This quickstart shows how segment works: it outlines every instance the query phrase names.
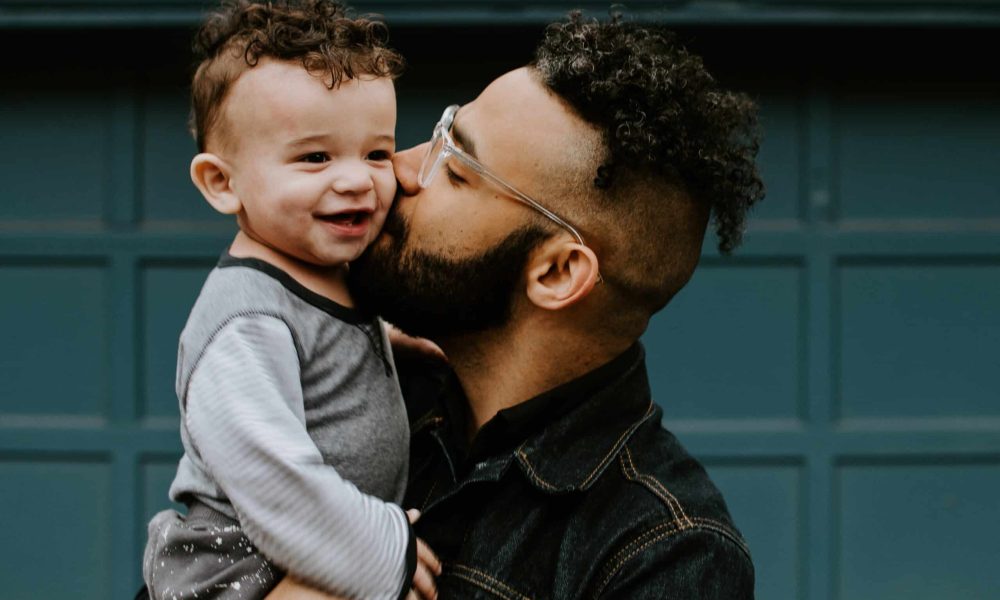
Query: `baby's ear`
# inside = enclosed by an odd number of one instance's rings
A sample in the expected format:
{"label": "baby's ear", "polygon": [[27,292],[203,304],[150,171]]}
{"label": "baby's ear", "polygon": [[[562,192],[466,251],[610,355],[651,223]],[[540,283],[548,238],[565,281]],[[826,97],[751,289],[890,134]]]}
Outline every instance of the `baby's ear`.
{"label": "baby's ear", "polygon": [[231,186],[231,171],[229,166],[220,156],[210,153],[200,153],[191,160],[190,174],[193,182],[203,195],[210,205],[222,214],[237,214],[242,208],[240,200]]}

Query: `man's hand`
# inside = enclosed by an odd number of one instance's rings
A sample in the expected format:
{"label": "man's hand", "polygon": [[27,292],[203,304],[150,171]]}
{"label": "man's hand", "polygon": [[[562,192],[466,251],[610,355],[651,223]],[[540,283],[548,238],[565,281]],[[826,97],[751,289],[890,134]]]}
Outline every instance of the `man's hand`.
{"label": "man's hand", "polygon": [[[406,596],[406,600],[436,600],[437,594],[435,578],[441,574],[441,563],[434,553],[424,541],[418,538],[416,542],[417,552],[417,565],[412,584],[412,588]],[[265,600],[348,600],[312,588],[296,580],[292,577],[286,575]],[[409,509],[406,513],[411,525],[419,519],[420,513],[415,509]]]}
{"label": "man's hand", "polygon": [[291,577],[286,575],[279,583],[267,596],[265,600],[347,600],[347,599],[334,596],[307,586]]}
{"label": "man's hand", "polygon": [[[441,563],[434,553],[424,541],[418,538],[416,542],[417,550],[417,564],[413,582],[413,590],[407,595],[407,600],[436,600],[437,592],[435,578],[441,574]],[[420,512],[414,508],[406,511],[407,517],[412,525],[420,518]]]}
{"label": "man's hand", "polygon": [[386,331],[388,339],[393,350],[397,355],[421,356],[439,359],[446,362],[447,358],[444,352],[433,342],[425,338],[418,338],[407,335],[399,329],[390,323],[386,322]]}

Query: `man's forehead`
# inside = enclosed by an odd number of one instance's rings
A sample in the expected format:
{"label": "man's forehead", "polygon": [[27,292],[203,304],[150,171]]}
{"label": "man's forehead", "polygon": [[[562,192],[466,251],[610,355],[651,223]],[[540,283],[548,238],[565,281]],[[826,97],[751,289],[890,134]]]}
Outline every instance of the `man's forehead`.
{"label": "man's forehead", "polygon": [[570,111],[568,107],[542,84],[530,69],[522,68],[507,73],[495,80],[472,102],[460,108],[455,118],[453,131],[459,132],[456,138],[474,145],[478,158],[489,165],[498,160],[520,163],[527,161],[535,165],[557,159],[569,147],[599,143],[599,133]]}

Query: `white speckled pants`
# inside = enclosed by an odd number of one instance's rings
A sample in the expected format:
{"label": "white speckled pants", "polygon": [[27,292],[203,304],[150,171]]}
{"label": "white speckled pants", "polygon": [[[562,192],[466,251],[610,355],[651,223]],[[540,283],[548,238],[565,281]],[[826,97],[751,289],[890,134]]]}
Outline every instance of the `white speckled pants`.
{"label": "white speckled pants", "polygon": [[180,600],[199,599],[252,600],[264,598],[277,584],[283,573],[263,557],[242,531],[238,523],[204,505],[195,504],[186,516],[171,510],[159,512],[148,525],[148,538],[143,561],[143,576],[149,590],[151,600]]}

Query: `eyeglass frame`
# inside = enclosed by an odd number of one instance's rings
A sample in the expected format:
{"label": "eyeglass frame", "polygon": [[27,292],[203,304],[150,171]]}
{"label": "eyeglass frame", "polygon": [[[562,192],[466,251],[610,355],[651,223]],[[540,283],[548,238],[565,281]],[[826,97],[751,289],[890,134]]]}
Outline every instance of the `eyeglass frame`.
{"label": "eyeglass frame", "polygon": [[[441,118],[435,126],[429,146],[418,173],[418,183],[422,189],[426,189],[449,155],[453,156],[477,173],[496,184],[518,201],[541,214],[569,232],[580,245],[587,246],[582,236],[575,227],[531,197],[517,189],[455,144],[450,132],[456,114],[461,105],[453,104],[445,109]],[[436,137],[441,135],[443,142],[440,150],[428,169],[428,164],[435,146]]]}

